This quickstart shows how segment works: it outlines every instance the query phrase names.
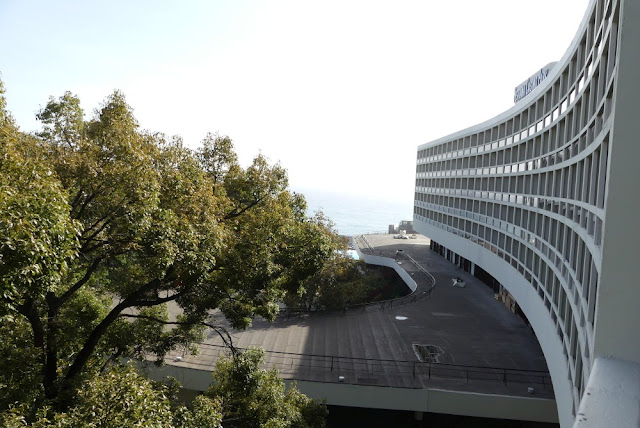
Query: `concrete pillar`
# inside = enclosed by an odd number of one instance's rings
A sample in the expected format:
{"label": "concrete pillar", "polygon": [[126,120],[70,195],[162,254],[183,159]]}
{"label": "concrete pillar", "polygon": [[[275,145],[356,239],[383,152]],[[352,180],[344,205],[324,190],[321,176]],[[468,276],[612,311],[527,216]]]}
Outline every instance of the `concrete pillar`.
{"label": "concrete pillar", "polygon": [[640,134],[640,123],[637,112],[640,108],[640,86],[637,81],[640,70],[640,24],[640,2],[633,0],[624,0],[621,4],[622,21],[620,25],[617,80],[617,91],[614,104],[615,118],[612,134],[608,168],[616,173],[610,173],[607,182],[605,233],[602,250],[602,262],[595,315],[594,356],[640,362],[640,343],[638,339],[640,288],[638,284],[638,255],[640,251],[638,221],[638,213],[640,209],[640,193],[637,186],[640,174],[637,163],[640,153],[638,138]]}

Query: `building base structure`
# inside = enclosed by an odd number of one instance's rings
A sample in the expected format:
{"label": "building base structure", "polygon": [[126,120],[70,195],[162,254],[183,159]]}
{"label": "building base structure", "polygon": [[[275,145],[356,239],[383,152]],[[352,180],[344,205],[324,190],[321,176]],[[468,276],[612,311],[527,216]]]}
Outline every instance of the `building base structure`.
{"label": "building base structure", "polygon": [[[320,400],[326,400],[327,404],[340,406],[436,413],[487,418],[519,420],[552,423],[558,423],[556,405],[553,399],[507,395],[488,394],[448,390],[433,388],[403,388],[357,385],[342,383],[303,381],[295,381],[298,389],[307,396]],[[148,372],[151,379],[162,380],[169,376],[176,378],[181,384],[183,397],[190,399],[207,390],[212,381],[211,371],[173,365],[168,365],[161,368],[154,368]],[[285,379],[286,384],[290,384],[293,380]]]}
{"label": "building base structure", "polygon": [[[640,236],[637,218],[640,207],[640,167],[640,117],[640,2],[631,0],[592,0],[570,48],[541,81],[509,110],[488,121],[418,147],[413,227],[454,254],[482,268],[503,285],[518,303],[537,335],[553,380],[561,426],[565,427],[587,423],[587,410],[618,408],[616,426],[639,426],[638,365],[640,361],[640,310],[640,284],[636,281]],[[611,372],[629,379],[624,391],[609,388]]]}

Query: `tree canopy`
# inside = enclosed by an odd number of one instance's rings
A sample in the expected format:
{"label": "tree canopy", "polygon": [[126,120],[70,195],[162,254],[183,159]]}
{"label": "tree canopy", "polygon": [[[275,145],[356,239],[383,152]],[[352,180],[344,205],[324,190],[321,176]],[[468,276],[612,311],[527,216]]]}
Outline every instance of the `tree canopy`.
{"label": "tree canopy", "polygon": [[217,361],[213,374],[214,382],[204,396],[220,403],[223,416],[222,424],[226,427],[240,427],[244,428],[273,427],[319,428],[324,427],[327,414],[326,406],[303,395],[297,389],[294,382],[287,389],[283,380],[279,378],[277,369],[266,370],[259,367],[264,363],[264,350],[257,348],[251,348],[231,358],[223,358]]}
{"label": "tree canopy", "polygon": [[240,165],[230,138],[208,133],[197,151],[185,147],[180,138],[141,130],[122,92],[112,93],[87,121],[76,97],[70,93],[51,99],[37,115],[43,130],[33,135],[21,133],[8,112],[0,82],[0,320],[0,333],[5,340],[0,346],[0,410],[20,401],[34,412],[48,405],[56,411],[69,411],[82,384],[110,371],[110,364],[124,358],[144,359],[153,356],[160,362],[169,351],[183,345],[194,351],[207,326],[220,331],[213,314],[216,309],[235,327],[246,328],[257,315],[273,320],[286,294],[299,292],[306,280],[321,270],[343,245],[322,216],[307,217],[304,196],[289,191],[286,169],[258,154],[246,168]]}
{"label": "tree canopy", "polygon": [[205,394],[197,396],[188,408],[177,401],[177,385],[175,380],[170,379],[165,382],[153,382],[140,375],[131,364],[113,365],[99,376],[95,376],[85,381],[78,390],[73,405],[63,412],[52,412],[46,407],[39,409],[30,422],[24,417],[24,403],[11,407],[0,415],[0,423],[6,428],[19,428],[29,423],[34,427],[66,428],[85,427],[138,427],[213,428],[219,427],[324,428],[328,411],[325,404],[307,397],[298,391],[294,382],[287,388],[276,369],[266,370],[260,367],[264,362],[264,350],[253,348],[229,357],[223,357],[217,362],[212,375],[215,382]]}

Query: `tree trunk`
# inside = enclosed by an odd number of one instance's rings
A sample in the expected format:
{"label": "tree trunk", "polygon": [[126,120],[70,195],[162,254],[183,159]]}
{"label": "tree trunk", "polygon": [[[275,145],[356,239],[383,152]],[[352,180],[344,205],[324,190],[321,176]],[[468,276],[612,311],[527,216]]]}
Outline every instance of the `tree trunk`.
{"label": "tree trunk", "polygon": [[49,399],[53,399],[57,397],[57,367],[58,363],[57,342],[57,334],[58,330],[57,323],[57,306],[56,297],[53,292],[48,292],[46,296],[47,308],[47,325],[45,359],[45,363],[43,367],[43,383],[45,394],[45,398]]}

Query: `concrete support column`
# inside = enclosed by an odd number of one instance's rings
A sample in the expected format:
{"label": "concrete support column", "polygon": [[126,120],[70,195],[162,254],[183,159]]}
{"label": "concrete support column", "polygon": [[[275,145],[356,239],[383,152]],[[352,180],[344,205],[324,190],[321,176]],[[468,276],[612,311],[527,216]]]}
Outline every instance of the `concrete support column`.
{"label": "concrete support column", "polygon": [[595,311],[595,325],[594,356],[640,362],[640,343],[638,339],[640,288],[638,284],[638,257],[640,246],[637,224],[640,207],[640,193],[637,187],[639,176],[637,161],[640,157],[640,146],[637,139],[640,134],[640,122],[637,117],[640,106],[640,86],[638,80],[640,65],[640,2],[633,0],[626,0],[621,3],[622,22],[619,27],[618,67],[614,107],[615,117],[612,134],[608,169],[616,172],[608,174],[605,208],[606,212],[602,253],[603,257],[597,292],[597,301]]}

